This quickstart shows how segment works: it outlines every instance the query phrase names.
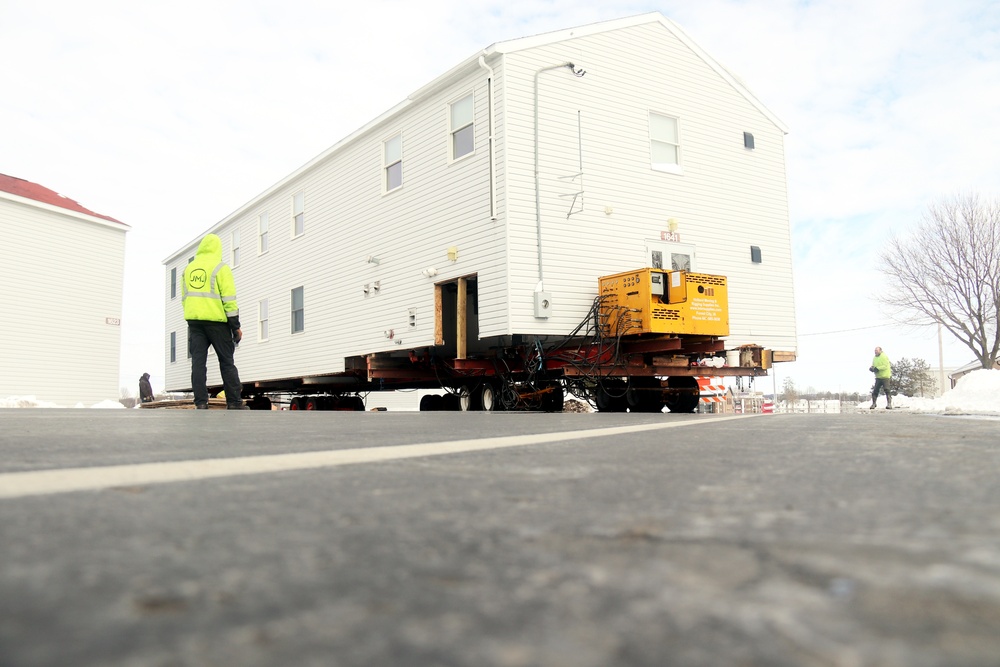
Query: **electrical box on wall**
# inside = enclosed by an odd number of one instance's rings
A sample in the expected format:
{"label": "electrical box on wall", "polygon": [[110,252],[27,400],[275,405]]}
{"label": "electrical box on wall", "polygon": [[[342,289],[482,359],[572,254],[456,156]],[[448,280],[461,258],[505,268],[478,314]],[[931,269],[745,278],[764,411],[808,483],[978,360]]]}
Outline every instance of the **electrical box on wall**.
{"label": "electrical box on wall", "polygon": [[551,295],[547,292],[534,292],[534,316],[537,318],[547,318],[551,316],[552,312]]}

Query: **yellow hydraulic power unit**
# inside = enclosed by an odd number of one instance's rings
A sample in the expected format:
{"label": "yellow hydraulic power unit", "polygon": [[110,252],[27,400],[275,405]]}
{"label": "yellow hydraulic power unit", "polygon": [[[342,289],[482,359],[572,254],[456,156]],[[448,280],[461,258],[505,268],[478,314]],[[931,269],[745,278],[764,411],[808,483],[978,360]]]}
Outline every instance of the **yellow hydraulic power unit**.
{"label": "yellow hydraulic power unit", "polygon": [[723,337],[729,334],[727,281],[724,276],[688,272],[684,271],[644,268],[599,278],[600,322],[604,335],[614,337],[625,335],[654,333],[667,334],[688,334]]}

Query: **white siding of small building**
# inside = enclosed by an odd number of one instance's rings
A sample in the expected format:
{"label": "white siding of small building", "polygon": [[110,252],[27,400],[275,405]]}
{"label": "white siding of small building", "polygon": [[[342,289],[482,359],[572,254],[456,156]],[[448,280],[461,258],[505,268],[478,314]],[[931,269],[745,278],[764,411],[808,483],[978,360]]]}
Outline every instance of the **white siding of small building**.
{"label": "white siding of small building", "polygon": [[0,397],[34,395],[38,400],[67,407],[119,399],[120,325],[108,324],[107,318],[121,318],[126,226],[14,198],[0,197],[0,281],[5,287],[3,301],[4,326],[0,328]]}

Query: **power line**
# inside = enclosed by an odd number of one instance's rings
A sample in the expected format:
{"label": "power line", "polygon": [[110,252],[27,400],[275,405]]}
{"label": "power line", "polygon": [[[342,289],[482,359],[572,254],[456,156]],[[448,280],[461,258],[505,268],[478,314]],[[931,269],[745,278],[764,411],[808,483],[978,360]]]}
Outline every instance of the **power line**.
{"label": "power line", "polygon": [[883,323],[879,324],[856,328],[833,331],[809,333],[807,334],[799,334],[799,337],[817,336],[824,335],[828,335],[859,331],[883,327],[889,325],[889,323]]}

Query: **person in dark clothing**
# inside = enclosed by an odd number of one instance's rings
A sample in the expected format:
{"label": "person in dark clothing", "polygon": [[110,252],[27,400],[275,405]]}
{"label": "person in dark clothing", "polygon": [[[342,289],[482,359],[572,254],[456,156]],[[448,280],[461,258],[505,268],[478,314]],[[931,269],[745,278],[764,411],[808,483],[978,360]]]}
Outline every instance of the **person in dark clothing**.
{"label": "person in dark clothing", "polygon": [[145,403],[152,402],[154,399],[154,394],[149,380],[150,376],[148,373],[143,373],[139,381],[140,402]]}
{"label": "person in dark clothing", "polygon": [[222,261],[222,241],[216,234],[208,234],[203,239],[192,262],[185,268],[182,286],[182,297],[185,319],[188,323],[189,347],[192,359],[191,379],[196,409],[208,409],[207,370],[207,357],[209,345],[216,351],[228,409],[246,409],[241,397],[242,388],[234,358],[235,348],[242,338],[235,284],[230,267]]}

